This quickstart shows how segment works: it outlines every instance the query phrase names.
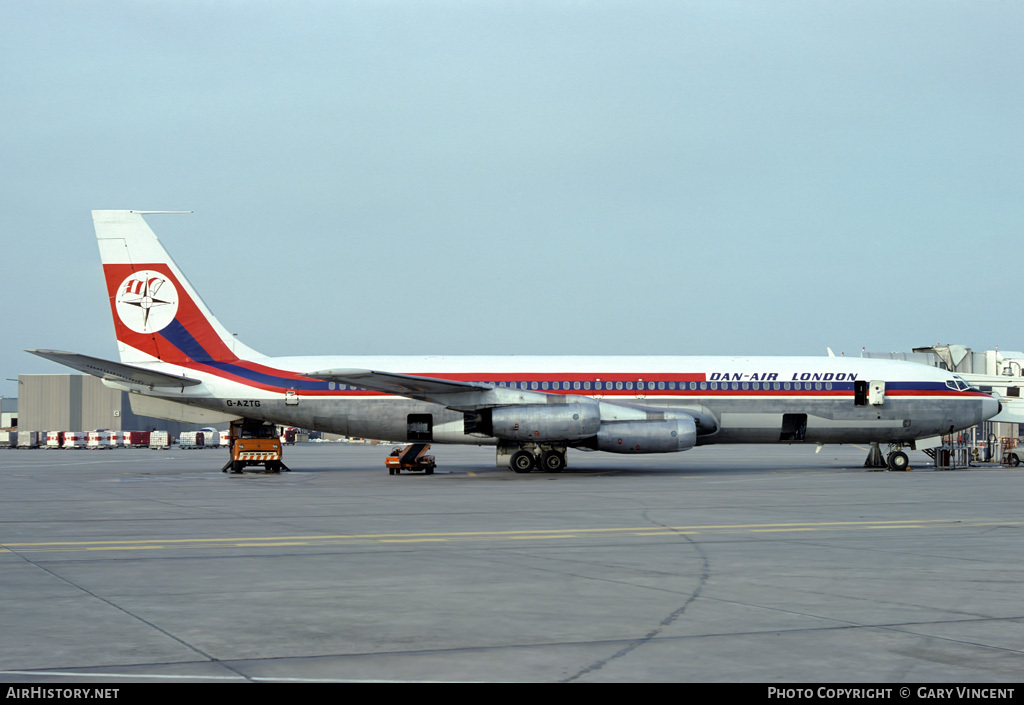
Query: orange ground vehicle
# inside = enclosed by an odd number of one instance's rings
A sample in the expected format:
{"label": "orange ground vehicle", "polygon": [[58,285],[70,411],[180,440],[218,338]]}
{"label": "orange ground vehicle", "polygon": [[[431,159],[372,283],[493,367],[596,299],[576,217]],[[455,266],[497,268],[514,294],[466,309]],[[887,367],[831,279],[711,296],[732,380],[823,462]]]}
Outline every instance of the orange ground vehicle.
{"label": "orange ground vehicle", "polygon": [[433,474],[436,464],[434,456],[425,454],[431,445],[423,443],[417,443],[394,448],[391,453],[385,460],[385,465],[388,469],[390,475],[401,474],[402,469],[413,472],[422,472],[428,475]]}
{"label": "orange ground vehicle", "polygon": [[229,436],[231,460],[222,468],[222,472],[241,473],[246,466],[263,466],[266,472],[277,473],[290,470],[282,461],[282,445],[274,425],[252,420],[236,420],[231,423]]}

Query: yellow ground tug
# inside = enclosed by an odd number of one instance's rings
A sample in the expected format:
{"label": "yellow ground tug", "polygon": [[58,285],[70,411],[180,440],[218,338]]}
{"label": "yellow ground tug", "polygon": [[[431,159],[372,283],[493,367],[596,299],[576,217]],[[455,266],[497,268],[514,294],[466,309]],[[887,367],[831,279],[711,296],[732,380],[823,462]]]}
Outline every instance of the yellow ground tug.
{"label": "yellow ground tug", "polygon": [[267,473],[277,473],[291,470],[282,462],[282,444],[275,425],[249,419],[242,419],[231,422],[229,436],[231,458],[222,469],[222,473],[229,470],[234,474],[242,473],[245,467],[262,466]]}

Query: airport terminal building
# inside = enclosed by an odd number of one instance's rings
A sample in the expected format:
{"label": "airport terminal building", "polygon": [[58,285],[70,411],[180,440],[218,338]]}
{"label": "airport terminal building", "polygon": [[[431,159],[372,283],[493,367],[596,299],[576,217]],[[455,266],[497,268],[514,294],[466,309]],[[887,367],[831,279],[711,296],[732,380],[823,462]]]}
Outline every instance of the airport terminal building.
{"label": "airport terminal building", "polygon": [[[862,357],[912,361],[948,370],[960,375],[973,386],[998,398],[1006,409],[1019,418],[1024,412],[1024,398],[1021,393],[1024,383],[1024,351],[992,350],[977,352],[963,345],[942,345],[916,348],[910,353],[891,352],[887,353],[862,352]],[[984,442],[997,458],[1004,447],[1014,447],[1019,444],[1024,424],[1008,422],[987,421],[972,430],[972,443]]]}

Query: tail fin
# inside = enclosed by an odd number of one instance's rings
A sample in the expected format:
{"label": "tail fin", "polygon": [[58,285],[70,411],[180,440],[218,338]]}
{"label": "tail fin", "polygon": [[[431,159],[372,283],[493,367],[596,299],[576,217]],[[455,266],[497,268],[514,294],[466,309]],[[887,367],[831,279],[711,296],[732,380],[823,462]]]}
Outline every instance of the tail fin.
{"label": "tail fin", "polygon": [[262,357],[259,353],[239,343],[213,315],[163,247],[142,216],[155,211],[93,210],[92,215],[100,251],[121,361],[127,364],[159,360],[176,364],[225,362]]}

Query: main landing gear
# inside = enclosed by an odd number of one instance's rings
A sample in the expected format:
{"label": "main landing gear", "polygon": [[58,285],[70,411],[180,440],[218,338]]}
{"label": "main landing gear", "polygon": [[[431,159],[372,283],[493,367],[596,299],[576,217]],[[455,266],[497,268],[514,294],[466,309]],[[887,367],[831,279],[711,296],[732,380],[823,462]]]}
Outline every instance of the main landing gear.
{"label": "main landing gear", "polygon": [[881,469],[886,468],[891,471],[907,471],[910,469],[909,464],[909,458],[907,454],[901,450],[901,444],[890,444],[889,448],[889,452],[884,459],[878,443],[872,443],[867,459],[865,461],[864,466],[873,469]]}
{"label": "main landing gear", "polygon": [[566,448],[559,446],[542,446],[538,444],[533,444],[526,446],[508,446],[500,445],[497,450],[496,463],[498,467],[506,466],[517,473],[530,473],[536,468],[545,472],[556,473],[561,472],[566,466]]}

